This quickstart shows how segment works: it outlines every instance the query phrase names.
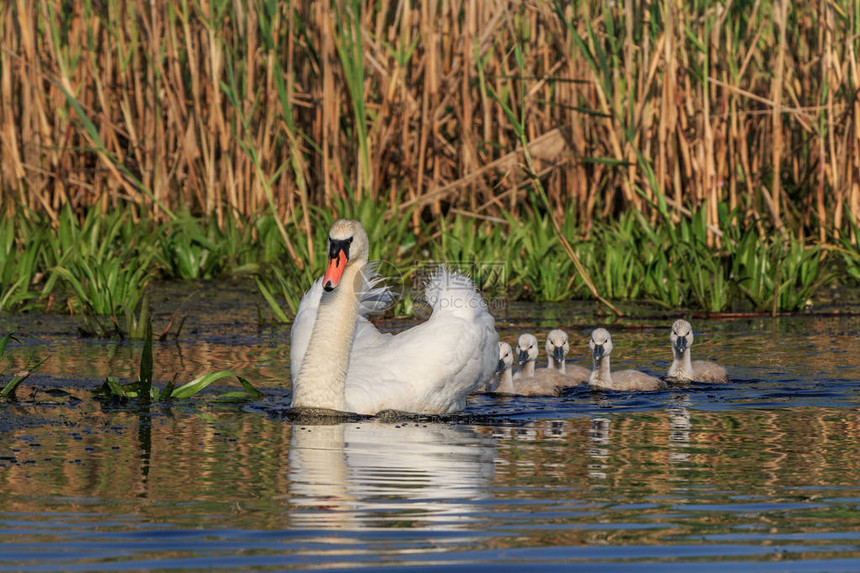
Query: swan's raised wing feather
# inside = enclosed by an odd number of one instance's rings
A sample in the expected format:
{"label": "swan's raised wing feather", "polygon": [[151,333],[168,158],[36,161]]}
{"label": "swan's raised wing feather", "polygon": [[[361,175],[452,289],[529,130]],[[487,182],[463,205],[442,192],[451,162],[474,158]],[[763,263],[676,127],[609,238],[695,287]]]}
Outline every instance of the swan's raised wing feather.
{"label": "swan's raised wing feather", "polygon": [[378,275],[378,263],[373,262],[367,264],[361,274],[362,284],[359,293],[359,299],[358,303],[359,315],[366,315],[385,311],[392,306],[396,302],[396,298],[389,286],[385,284],[385,277]]}

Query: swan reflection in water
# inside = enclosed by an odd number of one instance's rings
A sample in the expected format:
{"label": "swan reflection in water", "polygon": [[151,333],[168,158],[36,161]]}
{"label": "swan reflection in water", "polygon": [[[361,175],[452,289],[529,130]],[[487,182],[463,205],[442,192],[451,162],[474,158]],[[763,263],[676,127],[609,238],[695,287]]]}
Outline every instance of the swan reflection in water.
{"label": "swan reflection in water", "polygon": [[458,529],[467,527],[472,521],[476,509],[471,502],[486,498],[494,471],[495,444],[489,436],[481,436],[467,427],[403,421],[396,424],[376,421],[329,425],[295,425],[292,430],[289,455],[289,502],[291,506],[290,520],[292,527],[330,529],[355,529],[397,527],[432,529]]}

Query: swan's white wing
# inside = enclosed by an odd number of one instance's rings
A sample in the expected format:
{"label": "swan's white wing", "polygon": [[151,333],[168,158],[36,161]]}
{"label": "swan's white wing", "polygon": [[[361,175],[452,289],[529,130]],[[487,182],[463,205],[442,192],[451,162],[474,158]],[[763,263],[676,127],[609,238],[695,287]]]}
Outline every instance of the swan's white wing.
{"label": "swan's white wing", "polygon": [[302,298],[290,331],[290,360],[291,380],[294,382],[304,358],[311,336],[315,322],[323,290],[322,285],[322,278],[316,280]]}
{"label": "swan's white wing", "polygon": [[487,335],[460,321],[435,321],[431,320],[402,333],[382,339],[364,348],[364,352],[352,354],[347,377],[347,405],[350,410],[362,413],[373,413],[388,409],[414,412],[441,413],[462,409],[466,395],[475,389],[480,382],[480,357],[475,355],[475,348],[481,346]]}
{"label": "swan's white wing", "polygon": [[427,413],[446,413],[463,409],[467,395],[492,377],[498,361],[498,339],[492,318],[470,281],[461,282],[462,275],[447,273],[448,283],[427,289],[428,300],[435,310],[429,320],[395,336],[380,335],[375,340],[365,339],[361,352],[352,352],[347,376],[346,399],[349,410],[363,413],[373,413],[388,409]]}

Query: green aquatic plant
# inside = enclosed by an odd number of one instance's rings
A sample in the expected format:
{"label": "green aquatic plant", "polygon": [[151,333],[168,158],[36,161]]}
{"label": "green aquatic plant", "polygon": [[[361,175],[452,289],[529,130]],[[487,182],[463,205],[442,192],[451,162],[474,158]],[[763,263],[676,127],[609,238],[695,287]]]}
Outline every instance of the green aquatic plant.
{"label": "green aquatic plant", "polygon": [[102,385],[94,391],[98,395],[123,400],[135,398],[144,403],[155,401],[165,402],[170,400],[187,399],[195,396],[215,382],[224,378],[235,377],[240,383],[242,390],[228,392],[215,396],[214,400],[236,402],[261,398],[263,394],[244,378],[229,370],[222,370],[204,374],[176,388],[174,380],[169,382],[161,389],[153,385],[153,340],[151,322],[147,321],[145,328],[144,345],[141,354],[138,380],[130,383],[122,384],[117,377],[109,376]]}
{"label": "green aquatic plant", "polygon": [[851,221],[850,233],[841,234],[835,239],[834,244],[830,248],[835,252],[838,257],[836,266],[843,276],[848,277],[855,286],[860,285],[860,242],[857,240],[860,235],[860,226]]}
{"label": "green aquatic plant", "polygon": [[[291,320],[287,313],[292,317],[296,314],[303,291],[295,282],[286,276],[282,269],[276,266],[271,266],[265,274],[258,274],[255,278],[258,289],[270,307],[276,318],[279,322],[286,323]],[[284,307],[277,299],[278,293],[282,296],[288,312],[285,312]]]}
{"label": "green aquatic plant", "polygon": [[[25,370],[15,373],[0,389],[0,399],[14,399],[16,391],[23,382],[40,366],[48,359],[36,360],[32,355],[27,363]],[[9,333],[0,339],[0,364],[4,360],[6,348],[9,342],[13,340],[20,342],[14,337],[14,333]],[[0,381],[4,376],[0,372]]]}
{"label": "green aquatic plant", "polygon": [[671,259],[671,246],[677,244],[677,235],[673,233],[674,228],[660,225],[655,228],[640,212],[633,212],[630,216],[637,221],[635,243],[642,274],[642,298],[670,308],[689,306],[690,296],[680,272],[680,266]]}
{"label": "green aquatic plant", "polygon": [[30,289],[40,275],[39,260],[43,246],[44,231],[40,223],[35,223],[24,217],[0,217],[0,312],[23,308],[38,295]]}
{"label": "green aquatic plant", "polygon": [[714,249],[703,242],[696,240],[687,243],[673,245],[672,260],[678,270],[678,282],[686,287],[686,295],[685,306],[696,308],[715,313],[725,311],[731,302],[730,282],[727,277],[728,270],[722,258],[714,253]]}
{"label": "green aquatic plant", "polygon": [[[534,191],[527,187],[531,200],[498,218],[455,210],[437,218],[414,221],[413,212],[367,197],[360,201],[335,200],[335,209],[299,208],[285,226],[294,251],[288,249],[274,216],[268,213],[250,219],[230,214],[221,219],[183,214],[164,224],[136,216],[133,206],[105,212],[95,208],[80,216],[66,206],[52,223],[40,214],[0,218],[0,312],[38,308],[75,313],[84,322],[83,331],[99,337],[141,338],[149,310],[145,297],[155,279],[204,280],[248,274],[278,321],[289,322],[304,292],[324,271],[326,234],[335,217],[350,217],[363,221],[371,238],[371,259],[383,262],[380,271],[397,291],[405,292],[390,312],[402,316],[412,309],[408,285],[417,286],[428,265],[443,262],[470,274],[487,297],[521,300],[555,301],[590,298],[593,293],[562,244],[554,223]],[[806,307],[824,285],[860,282],[860,253],[847,233],[830,244],[813,243],[790,233],[777,237],[761,232],[762,223],[721,206],[718,243],[707,235],[714,230],[700,209],[689,215],[665,214],[652,218],[633,210],[609,222],[595,222],[589,235],[579,233],[573,209],[556,215],[563,236],[598,292],[613,300],[650,301],[668,307],[720,312],[731,308],[775,312],[797,311]]]}
{"label": "green aquatic plant", "polygon": [[[507,295],[516,285],[511,283],[511,254],[506,240],[508,221],[495,221],[491,223],[473,218],[457,212],[449,221],[439,219],[439,238],[429,245],[427,250],[431,264],[443,263],[470,276],[478,288],[487,296]],[[408,279],[412,277],[407,273]]]}
{"label": "green aquatic plant", "polygon": [[699,210],[690,217],[681,219],[678,224],[671,228],[673,232],[668,235],[670,242],[670,259],[672,267],[677,273],[677,280],[686,287],[687,306],[702,309],[709,312],[721,312],[726,310],[732,299],[730,276],[730,267],[721,251],[709,243],[708,231],[704,211]]}
{"label": "green aquatic plant", "polygon": [[224,258],[219,251],[224,242],[218,227],[214,222],[186,215],[164,225],[159,232],[158,250],[155,258],[162,267],[165,275],[185,280],[211,279],[219,277],[223,271]]}
{"label": "green aquatic plant", "polygon": [[286,323],[295,315],[302,295],[316,278],[323,275],[325,261],[322,251],[332,219],[330,214],[321,215],[323,220],[314,225],[310,235],[297,235],[293,245],[296,257],[303,262],[301,266],[284,250],[284,243],[280,240],[274,220],[267,218],[259,220],[256,225],[258,239],[261,245],[261,259],[255,266],[255,281],[260,292],[268,304],[277,321]]}
{"label": "green aquatic plant", "polygon": [[826,260],[828,253],[819,245],[807,246],[803,240],[793,240],[786,243],[778,243],[771,248],[778,250],[774,256],[779,257],[779,263],[776,270],[777,282],[775,289],[776,302],[775,307],[784,311],[796,311],[803,310],[812,305],[814,294],[823,287],[832,283],[835,278],[835,271],[826,269]]}
{"label": "green aquatic plant", "polygon": [[92,257],[75,257],[63,266],[54,268],[53,272],[60,276],[73,293],[68,300],[68,305],[73,311],[100,316],[114,317],[130,312],[134,312],[140,305],[146,287],[152,279],[155,270],[151,267],[152,257],[130,259],[123,257],[100,261]]}
{"label": "green aquatic plant", "polygon": [[631,216],[623,216],[617,223],[610,226],[598,226],[594,231],[597,260],[593,262],[599,267],[592,272],[595,282],[606,296],[615,300],[629,300],[641,297],[644,289],[642,255],[648,251],[647,246],[654,246],[643,232],[638,220]]}
{"label": "green aquatic plant", "polygon": [[507,240],[508,257],[512,286],[521,288],[517,294],[522,298],[544,301],[557,301],[571,298],[574,291],[573,286],[577,274],[573,264],[561,244],[551,221],[550,216],[533,208],[521,222],[509,217],[510,233]]}
{"label": "green aquatic plant", "polygon": [[258,257],[254,252],[253,223],[234,212],[229,212],[220,223],[214,216],[204,217],[195,217],[187,213],[181,217],[162,226],[158,231],[156,260],[160,267],[160,273],[167,277],[185,280],[205,280],[216,279],[241,273],[249,269],[245,266],[257,263]]}
{"label": "green aquatic plant", "polygon": [[47,276],[38,295],[41,300],[62,297],[64,306],[71,312],[83,315],[88,323],[90,331],[102,336],[139,337],[141,330],[140,318],[149,312],[144,297],[148,286],[156,275],[154,242],[159,238],[151,221],[134,221],[130,208],[104,214],[95,209],[88,212],[81,223],[70,208],[66,208],[60,214],[56,229],[46,235],[40,256]]}
{"label": "green aquatic plant", "polygon": [[751,228],[741,235],[737,241],[729,243],[731,275],[739,293],[747,299],[757,311],[777,312],[802,310],[811,304],[816,292],[836,279],[836,263],[831,263],[826,251],[819,245],[807,245],[803,239],[789,236],[762,241]]}

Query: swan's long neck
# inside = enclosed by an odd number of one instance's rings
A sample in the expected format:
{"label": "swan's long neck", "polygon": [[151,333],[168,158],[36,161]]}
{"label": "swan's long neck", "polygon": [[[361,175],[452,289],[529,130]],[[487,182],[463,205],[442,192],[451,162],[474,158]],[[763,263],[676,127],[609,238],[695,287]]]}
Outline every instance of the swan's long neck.
{"label": "swan's long neck", "polygon": [[339,285],[333,292],[323,292],[313,330],[301,368],[293,386],[292,407],[323,408],[346,412],[345,397],[345,382],[358,311],[358,297],[354,289],[356,276],[363,266],[360,262],[346,267]]}
{"label": "swan's long neck", "polygon": [[511,368],[506,368],[502,373],[498,375],[498,384],[494,391],[498,393],[513,394],[514,390],[512,374]]}
{"label": "swan's long neck", "polygon": [[679,351],[673,344],[673,362],[669,369],[668,374],[669,377],[684,379],[688,379],[692,377],[692,366],[690,353],[690,349],[688,348],[683,351]]}
{"label": "swan's long neck", "polygon": [[548,369],[555,370],[561,374],[565,374],[566,372],[565,363],[565,359],[556,360],[551,356],[548,361]]}
{"label": "swan's long neck", "polygon": [[528,360],[523,366],[521,372],[522,372],[521,377],[533,377],[535,372],[535,360]]}
{"label": "swan's long neck", "polygon": [[610,360],[608,354],[604,354],[601,358],[595,358],[592,372],[589,379],[590,384],[606,386],[611,386]]}

